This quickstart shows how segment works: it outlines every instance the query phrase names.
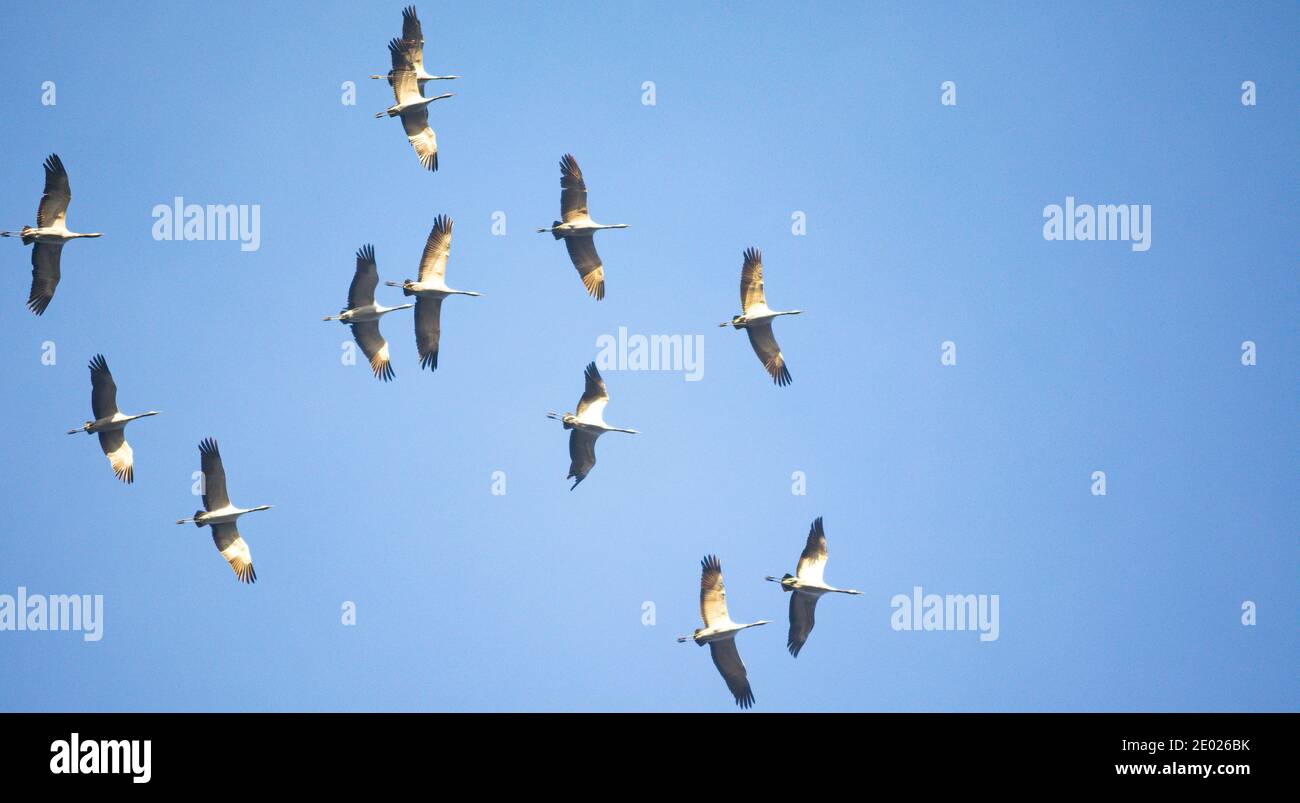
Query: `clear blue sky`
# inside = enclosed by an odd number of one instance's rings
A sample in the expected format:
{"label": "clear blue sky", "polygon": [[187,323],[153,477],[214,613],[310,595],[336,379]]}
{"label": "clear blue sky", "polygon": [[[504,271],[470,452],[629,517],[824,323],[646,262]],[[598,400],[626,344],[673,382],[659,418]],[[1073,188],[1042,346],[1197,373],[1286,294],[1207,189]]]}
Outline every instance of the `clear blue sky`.
{"label": "clear blue sky", "polygon": [[[0,404],[8,466],[1,484],[0,592],[104,594],[104,639],[90,645],[73,633],[0,633],[0,710],[734,710],[705,650],[672,640],[698,626],[698,559],[721,556],[733,617],[779,621],[739,637],[760,710],[1295,710],[1297,656],[1297,250],[1296,5],[962,4],[644,5],[421,3],[428,69],[465,75],[433,109],[442,169],[422,172],[396,121],[371,118],[389,104],[386,41],[400,31],[400,3],[298,5],[80,4],[11,8],[0,34],[4,122],[0,228],[32,223],[46,154],[59,152],[72,177],[71,226],[107,235],[65,248],[63,284],[43,319],[26,312],[29,254],[16,240],[0,241]],[[411,277],[436,214],[456,219],[448,281],[485,295],[446,302],[439,371],[420,372],[409,316],[384,320],[398,378],[388,386],[338,359],[346,328],[319,321],[343,302],[358,245],[375,243],[381,278]],[[570,494],[566,435],[544,412],[573,409],[597,336],[630,332],[705,336],[705,377],[609,370],[609,420],[645,434],[602,438],[592,475]],[[197,507],[190,480],[202,436],[220,440],[235,504],[276,506],[242,521],[260,582],[240,586],[203,531],[171,524]],[[633,226],[597,237],[609,281],[605,302],[587,299],[560,243],[531,231],[557,217],[559,156],[568,151],[583,165],[595,218]],[[762,576],[792,571],[811,519],[824,514],[831,555],[827,580],[867,592],[821,602],[816,629],[798,661],[785,653],[786,597]],[[774,388],[740,333],[714,326],[736,312],[741,252],[762,247],[770,303],[808,312],[776,324],[795,384]],[[1000,595],[1000,637],[891,631],[889,598],[919,585],[932,592]],[[244,254],[234,242],[154,242],[150,209],[179,195],[192,202],[261,205],[261,250]],[[92,437],[61,434],[89,416],[88,358],[105,353],[126,411],[163,410],[127,430],[136,455],[136,484],[118,483]],[[1152,249],[1134,254],[1124,242],[1045,242],[1042,209],[1065,200],[1152,205]],[[1257,342],[1258,366],[1241,366],[1241,341]],[[940,366],[942,341],[957,343],[958,366]],[[1090,494],[1092,471],[1107,472],[1107,497]],[[41,82],[56,81],[57,106],[41,105]],[[1239,102],[1244,80],[1258,83],[1256,107]],[[939,104],[945,80],[957,82],[957,106]],[[339,624],[343,601],[357,603],[357,625]],[[641,105],[642,81],[656,82],[657,106]],[[1240,624],[1244,600],[1258,605],[1258,625]],[[491,235],[492,212],[507,213],[507,236]],[[792,471],[807,473],[807,495],[790,493]],[[357,82],[357,105],[339,103],[345,80]],[[790,234],[794,211],[807,213],[807,236]],[[57,344],[57,365],[41,364],[42,342]],[[490,494],[496,470],[507,472],[507,495]],[[656,625],[642,625],[642,602],[655,602]]]}

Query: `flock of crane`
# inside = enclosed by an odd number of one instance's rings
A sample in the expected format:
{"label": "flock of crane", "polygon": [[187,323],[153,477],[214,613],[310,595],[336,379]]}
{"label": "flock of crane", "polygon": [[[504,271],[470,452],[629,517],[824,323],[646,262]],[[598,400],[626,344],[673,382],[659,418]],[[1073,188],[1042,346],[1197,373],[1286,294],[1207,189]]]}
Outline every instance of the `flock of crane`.
{"label": "flock of crane", "polygon": [[[379,330],[380,318],[392,312],[413,308],[417,349],[422,369],[437,370],[442,301],[452,295],[479,296],[477,292],[453,289],[445,281],[454,221],[441,214],[435,219],[419,263],[417,280],[385,281],[415,301],[390,307],[377,303],[375,295],[379,280],[374,246],[360,247],[345,306],[338,314],[322,319],[347,324],[378,380],[394,379],[387,342]],[[432,172],[438,169],[437,139],[428,121],[428,105],[453,94],[424,97],[424,86],[430,81],[457,79],[456,75],[431,75],[424,70],[424,39],[414,6],[403,9],[402,38],[389,41],[392,68],[385,76],[397,101],[375,118],[398,117],[421,165]],[[32,245],[32,284],[26,307],[37,316],[45,314],[61,278],[60,261],[63,247],[69,240],[102,237],[100,233],[76,233],[66,226],[71,193],[67,171],[56,153],[44,161],[45,181],[35,226],[25,226],[18,232],[0,231],[0,237],[20,237],[23,245]],[[271,509],[269,505],[240,509],[229,501],[223,462],[216,441],[207,437],[199,443],[203,509],[175,523],[209,527],[217,549],[242,583],[256,582],[251,551],[235,525],[244,514]],[[597,301],[605,298],[605,271],[593,240],[597,230],[627,228],[627,224],[598,224],[588,214],[586,182],[574,156],[567,154],[561,160],[561,219],[537,231],[565,241],[570,259],[587,293]],[[754,697],[734,639],[741,630],[770,623],[764,620],[738,625],[729,618],[720,562],[710,554],[702,562],[700,606],[704,627],[678,639],[710,647],[713,660],[740,708],[751,707]],[[745,330],[763,367],[776,385],[787,386],[792,379],[771,327],[776,317],[800,314],[801,310],[775,311],[766,304],[761,253],[755,247],[744,251],[740,287],[742,312],[719,326]],[[124,434],[129,422],[160,414],[156,410],[128,416],[118,409],[116,383],[102,354],[90,360],[92,419],[67,433],[95,433],[116,477],[128,484],[134,482],[134,454]],[[827,585],[822,579],[828,551],[821,517],[814,521],[794,575],[766,578],[790,593],[788,651],[796,658],[812,631],[817,600],[827,593],[861,594]],[[603,415],[610,396],[594,361],[584,371],[584,390],[574,412],[546,414],[569,430],[571,491],[584,480],[595,465],[595,441],[606,432],[638,434],[636,430],[607,425]]]}

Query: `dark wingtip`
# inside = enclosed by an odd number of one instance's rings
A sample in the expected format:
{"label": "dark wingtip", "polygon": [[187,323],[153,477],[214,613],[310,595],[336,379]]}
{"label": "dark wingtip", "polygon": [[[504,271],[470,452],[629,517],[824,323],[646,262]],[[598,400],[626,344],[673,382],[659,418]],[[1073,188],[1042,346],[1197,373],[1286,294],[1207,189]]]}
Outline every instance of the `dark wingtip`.
{"label": "dark wingtip", "polygon": [[783,365],[780,371],[774,378],[774,382],[779,386],[784,387],[790,385],[792,382],[792,378],[788,368]]}
{"label": "dark wingtip", "polygon": [[702,569],[705,571],[721,571],[720,560],[716,555],[710,554],[704,557],[701,562]]}

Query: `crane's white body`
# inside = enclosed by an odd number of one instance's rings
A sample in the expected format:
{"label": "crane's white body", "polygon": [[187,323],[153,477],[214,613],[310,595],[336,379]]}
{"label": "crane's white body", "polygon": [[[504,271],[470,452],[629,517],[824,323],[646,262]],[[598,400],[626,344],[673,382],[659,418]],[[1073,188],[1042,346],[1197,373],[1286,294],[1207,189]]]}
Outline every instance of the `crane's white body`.
{"label": "crane's white body", "polygon": [[861,595],[860,590],[835,588],[824,581],[824,572],[828,557],[828,552],[823,519],[819,516],[812,524],[794,575],[786,574],[780,578],[769,576],[764,579],[780,584],[784,592],[791,592],[789,604],[789,630],[786,649],[797,659],[814,628],[817,602],[824,595],[834,593]]}
{"label": "crane's white body", "polygon": [[537,229],[538,233],[549,232],[558,238],[569,237],[584,237],[593,235],[597,231],[611,229],[620,229],[629,228],[628,224],[599,224],[587,217],[560,223],[551,227]]}
{"label": "crane's white body", "polygon": [[158,415],[159,411],[150,411],[145,413],[134,415],[127,415],[120,412],[116,412],[110,416],[87,422],[81,427],[69,430],[67,434],[73,434],[84,432],[92,434],[111,431],[122,430],[131,421],[150,416]]}
{"label": "crane's white body", "polygon": [[850,589],[842,589],[830,586],[822,582],[811,582],[795,577],[784,578],[766,577],[767,580],[781,584],[785,589],[819,598],[828,593],[841,593],[853,595],[862,595],[861,591]]}
{"label": "crane's white body", "polygon": [[80,238],[97,238],[102,237],[103,233],[83,233],[73,232],[65,227],[63,220],[59,220],[56,225],[41,227],[34,227],[24,226],[20,232],[0,232],[0,236],[10,237],[15,236],[20,236],[25,244],[34,242],[63,244],[68,241]]}
{"label": "crane's white body", "polygon": [[747,309],[743,314],[734,316],[732,320],[720,324],[721,327],[731,326],[736,329],[743,329],[752,326],[757,326],[781,316],[802,314],[803,310],[778,311],[768,308],[766,304],[761,304]]}
{"label": "crane's white body", "polygon": [[737,633],[745,629],[772,623],[768,620],[761,620],[751,623],[735,623],[728,620],[709,627],[698,629],[690,636],[681,636],[677,638],[678,643],[692,640],[701,646],[710,642],[734,639]]}
{"label": "crane's white body", "polygon": [[23,245],[32,245],[32,284],[27,306],[30,311],[38,316],[43,314],[53,298],[61,278],[61,252],[66,242],[77,239],[102,237],[102,233],[78,233],[67,228],[67,212],[72,197],[67,172],[58,154],[50,154],[43,163],[45,175],[44,192],[38,207],[35,226],[23,226],[20,231],[0,231],[0,237],[19,237]]}
{"label": "crane's white body", "polygon": [[401,283],[386,281],[387,286],[400,287],[409,295],[436,299],[440,300],[453,295],[464,295],[477,297],[481,295],[477,292],[460,290],[451,288],[440,282],[408,281]]}
{"label": "crane's white body", "polygon": [[335,316],[326,316],[322,320],[329,321],[338,320],[345,324],[352,324],[379,320],[382,316],[394,311],[411,308],[413,304],[404,304],[392,307],[388,307],[377,303],[370,304],[346,310]]}
{"label": "crane's white body", "polygon": [[444,93],[444,94],[429,98],[409,99],[396,103],[382,112],[375,113],[376,118],[401,116],[426,107],[434,101],[452,97],[453,93]]}
{"label": "crane's white body", "polygon": [[580,430],[591,433],[598,437],[605,432],[620,432],[630,434],[641,434],[637,430],[612,426],[606,423],[603,418],[603,411],[606,400],[600,400],[591,404],[585,409],[576,414],[572,413],[557,414],[552,412],[547,414],[549,418],[561,420],[566,427]]}
{"label": "crane's white body", "polygon": [[242,516],[248,513],[273,509],[269,504],[248,509],[239,508],[230,504],[222,507],[190,518],[178,520],[177,524],[193,523],[199,526],[209,526],[234,522]]}

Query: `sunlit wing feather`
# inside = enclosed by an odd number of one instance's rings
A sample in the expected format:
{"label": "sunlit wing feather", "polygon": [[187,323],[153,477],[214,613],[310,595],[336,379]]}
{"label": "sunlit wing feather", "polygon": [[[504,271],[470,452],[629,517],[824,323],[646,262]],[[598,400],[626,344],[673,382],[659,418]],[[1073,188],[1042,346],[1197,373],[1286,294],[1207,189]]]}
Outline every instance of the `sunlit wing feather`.
{"label": "sunlit wing feather", "polygon": [[748,313],[753,307],[766,308],[761,252],[756,248],[749,248],[744,253],[744,258],[740,283],[740,297],[743,312]]}
{"label": "sunlit wing feather", "polygon": [[375,377],[384,381],[391,381],[395,375],[390,363],[389,350],[387,342],[380,332],[378,320],[357,322],[351,326],[354,338],[368,359]]}
{"label": "sunlit wing feather", "polygon": [[212,535],[214,542],[222,557],[226,559],[240,581],[246,583],[252,583],[256,581],[256,576],[253,566],[250,549],[239,533],[234,522],[212,525]]}
{"label": "sunlit wing feather", "polygon": [[588,235],[565,237],[564,240],[570,257],[588,294],[599,300],[603,299],[605,292],[605,285],[603,265],[594,245],[594,238]]}
{"label": "sunlit wing feather", "polygon": [[585,382],[584,391],[576,407],[576,415],[580,418],[590,418],[603,419],[603,411],[609,399],[605,384],[593,360],[584,370],[584,378]]}
{"label": "sunlit wing feather", "polygon": [[38,227],[66,226],[66,215],[71,196],[68,175],[58,154],[51,154],[45,161],[43,165],[45,173],[44,193],[38,207],[37,220]]}
{"label": "sunlit wing feather", "polygon": [[715,627],[729,625],[731,621],[728,614],[726,602],[726,593],[719,558],[710,554],[702,560],[700,607],[701,617],[706,627]]}
{"label": "sunlit wing feather", "polygon": [[444,282],[452,235],[453,221],[445,215],[439,215],[436,219],[426,241],[419,268],[419,279],[420,283]]}
{"label": "sunlit wing feather", "polygon": [[790,384],[792,380],[779,346],[773,334],[771,320],[767,320],[760,323],[748,326],[745,330],[748,335],[752,348],[762,363],[764,368],[777,385],[784,386]]}
{"label": "sunlit wing feather", "polygon": [[588,218],[587,189],[580,169],[572,154],[566,154],[560,162],[561,170],[561,185],[562,189],[561,200],[562,222],[569,222]]}
{"label": "sunlit wing feather", "polygon": [[823,584],[824,569],[828,557],[828,553],[822,517],[818,517],[812,524],[807,538],[805,547],[801,553],[795,574],[799,580],[813,584],[819,585]]}
{"label": "sunlit wing feather", "polygon": [[125,437],[123,429],[98,432],[99,440],[102,450],[108,459],[115,475],[124,482],[129,484],[133,482],[133,452]]}

